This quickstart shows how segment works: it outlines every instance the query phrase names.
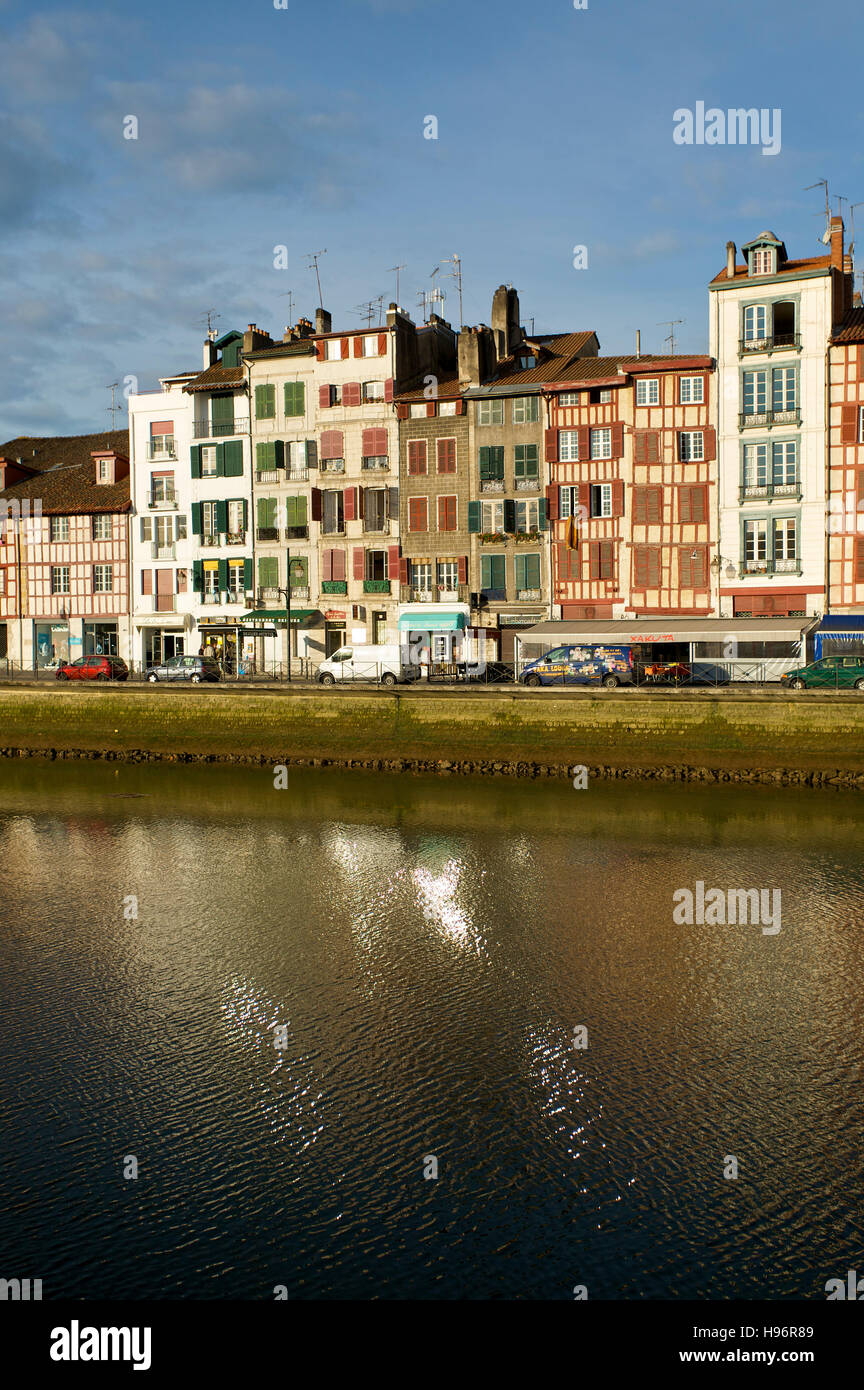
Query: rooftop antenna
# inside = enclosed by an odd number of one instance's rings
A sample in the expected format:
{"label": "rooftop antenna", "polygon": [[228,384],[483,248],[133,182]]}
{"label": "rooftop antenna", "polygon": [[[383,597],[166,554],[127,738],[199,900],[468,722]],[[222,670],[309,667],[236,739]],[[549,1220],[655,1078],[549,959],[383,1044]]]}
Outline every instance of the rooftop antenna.
{"label": "rooftop antenna", "polygon": [[381,318],[384,296],[381,295],[374,299],[363,303],[355,307],[351,312],[356,313],[366,320],[367,328],[371,328],[373,319],[378,318],[378,326],[381,326]]}
{"label": "rooftop antenna", "polygon": [[206,317],[208,338],[214,339],[215,335],[215,321],[222,316],[213,309],[208,309],[200,321],[203,322]]}
{"label": "rooftop antenna", "polygon": [[388,272],[391,273],[395,272],[396,280],[396,304],[399,305],[399,296],[400,274],[401,269],[406,268],[407,263],[388,268]]}
{"label": "rooftop antenna", "polygon": [[289,325],[291,324],[293,317],[293,307],[294,299],[292,290],[281,293],[278,297],[289,297],[288,315]]}
{"label": "rooftop antenna", "polygon": [[449,273],[456,283],[459,297],[459,325],[462,326],[463,322],[463,297],[462,274],[461,259],[456,253],[450,258],[445,258],[442,264],[452,264],[454,268]]}
{"label": "rooftop antenna", "polygon": [[422,317],[422,321],[426,322],[428,316],[427,307],[429,299],[429,292],[421,288],[416,292],[417,302],[421,309]]}
{"label": "rooftop antenna", "polygon": [[663,341],[670,343],[670,355],[675,356],[676,342],[674,329],[676,325],[685,323],[687,320],[675,320],[673,321],[661,321],[657,326],[666,326],[670,327],[670,333]]}
{"label": "rooftop antenna", "polygon": [[308,253],[309,261],[307,268],[314,269],[316,276],[319,298],[319,307],[323,308],[323,297],[321,287],[320,276],[318,268],[318,262],[321,256],[327,253],[326,247],[324,250],[314,253]]}
{"label": "rooftop antenna", "polygon": [[121,407],[116,404],[115,392],[119,387],[119,382],[115,382],[105,389],[110,389],[112,393],[112,401],[111,406],[105,409],[110,410],[112,418],[112,424],[111,426],[112,432],[115,428],[115,414]]}
{"label": "rooftop antenna", "polygon": [[809,186],[803,191],[809,191],[817,187],[823,187],[825,191],[825,204],[826,232],[820,239],[826,245],[830,240],[830,223],[831,219],[828,183],[826,179],[821,179]]}

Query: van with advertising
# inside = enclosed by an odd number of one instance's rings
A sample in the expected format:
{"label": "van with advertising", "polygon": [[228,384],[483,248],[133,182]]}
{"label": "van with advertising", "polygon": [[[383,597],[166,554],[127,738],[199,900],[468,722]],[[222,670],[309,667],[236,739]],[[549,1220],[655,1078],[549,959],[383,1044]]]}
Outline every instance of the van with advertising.
{"label": "van with advertising", "polygon": [[599,684],[610,689],[634,683],[632,649],[626,646],[590,645],[581,644],[556,647],[542,657],[526,664],[520,675],[520,682],[528,686]]}
{"label": "van with advertising", "polygon": [[317,674],[318,683],[332,687],[338,682],[365,681],[378,682],[386,686],[393,686],[399,683],[410,683],[420,677],[420,667],[412,662],[410,648],[395,643],[378,645],[354,644],[342,646],[320,664]]}

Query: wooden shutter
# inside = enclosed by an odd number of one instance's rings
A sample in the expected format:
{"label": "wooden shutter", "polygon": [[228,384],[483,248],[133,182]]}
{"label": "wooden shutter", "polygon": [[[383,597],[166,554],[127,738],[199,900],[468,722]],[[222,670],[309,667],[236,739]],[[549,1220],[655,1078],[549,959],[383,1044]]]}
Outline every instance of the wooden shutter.
{"label": "wooden shutter", "polygon": [[387,351],[387,333],[381,332],[378,336],[378,355],[385,355]]}
{"label": "wooden shutter", "polygon": [[455,411],[456,415],[461,415],[465,413],[465,403],[463,399],[459,398],[455,403]]}
{"label": "wooden shutter", "polygon": [[324,340],[317,340],[315,344],[316,356],[318,361],[325,361],[325,344]]}
{"label": "wooden shutter", "polygon": [[707,518],[707,488],[703,485],[679,486],[679,520],[682,524],[693,523],[704,523]]}
{"label": "wooden shutter", "polygon": [[331,581],[333,578],[333,549],[327,548],[322,551],[321,565],[322,567],[321,575],[322,581]]}
{"label": "wooden shutter", "polygon": [[637,524],[648,524],[661,522],[662,517],[662,488],[650,486],[646,487],[634,487],[632,493],[633,521]]}
{"label": "wooden shutter", "polygon": [[193,534],[199,536],[203,534],[202,505],[199,501],[191,503],[191,522]]}
{"label": "wooden shutter", "polygon": [[343,432],[338,430],[322,431],[320,443],[320,459],[344,459]]}
{"label": "wooden shutter", "polygon": [[579,461],[590,460],[590,427],[586,426],[578,426],[576,430],[577,438],[577,448]]}
{"label": "wooden shutter", "polygon": [[613,458],[620,458],[624,452],[624,428],[623,423],[619,421],[612,424],[611,431],[611,449]]}
{"label": "wooden shutter", "polygon": [[455,496],[445,495],[438,497],[438,531],[451,531],[456,530],[457,512],[457,500]]}
{"label": "wooden shutter", "polygon": [[577,484],[577,506],[581,509],[579,518],[586,519],[590,517],[590,484],[585,482]]}
{"label": "wooden shutter", "polygon": [[557,484],[548,484],[545,490],[548,517],[552,521],[556,521],[559,517],[559,488]]}
{"label": "wooden shutter", "polygon": [[362,394],[361,383],[347,383],[343,386],[342,397],[342,404],[345,406],[359,406],[362,402]]}
{"label": "wooden shutter", "polygon": [[152,578],[153,574],[152,570],[141,570],[141,591],[142,595],[151,595],[153,591],[152,582]]}
{"label": "wooden shutter", "polygon": [[854,564],[854,571],[855,583],[864,584],[864,537],[855,537]]}
{"label": "wooden shutter", "polygon": [[547,428],[544,432],[545,450],[545,460],[548,462],[558,462],[558,429]]}
{"label": "wooden shutter", "polygon": [[253,589],[254,585],[253,562],[251,557],[244,557],[243,564],[244,582],[244,591],[249,591]]}
{"label": "wooden shutter", "polygon": [[410,407],[408,403],[397,403],[397,419],[408,419],[410,415]]}
{"label": "wooden shutter", "polygon": [[864,379],[864,346],[859,346],[857,349],[857,376],[859,380]]}
{"label": "wooden shutter", "polygon": [[218,587],[220,591],[226,591],[228,587],[228,562],[226,558],[220,558],[218,562]]}
{"label": "wooden shutter", "polygon": [[659,461],[659,435],[657,431],[641,430],[634,432],[634,462],[642,464],[655,463]]}
{"label": "wooden shutter", "polygon": [[642,545],[633,547],[634,587],[642,589],[659,587],[660,578],[660,556],[658,547]]}
{"label": "wooden shutter", "polygon": [[365,428],[362,433],[362,457],[386,457],[388,453],[387,432],[386,428]]}
{"label": "wooden shutter", "polygon": [[468,527],[469,533],[479,533],[481,526],[481,504],[479,500],[473,500],[468,502]]}
{"label": "wooden shutter", "polygon": [[350,341],[348,337],[343,337],[341,340],[341,356],[344,361],[350,357]]}
{"label": "wooden shutter", "polygon": [[228,529],[227,501],[223,499],[219,499],[216,503],[217,533],[226,534]]}
{"label": "wooden shutter", "polygon": [[418,475],[427,473],[427,443],[425,439],[416,439],[408,441],[408,471],[410,475]]}
{"label": "wooden shutter", "polygon": [[426,497],[413,497],[408,499],[408,529],[413,532],[428,531],[428,506]]}
{"label": "wooden shutter", "polygon": [[193,589],[197,592],[203,592],[204,587],[203,566],[203,560],[193,560]]}
{"label": "wooden shutter", "polygon": [[841,406],[841,444],[855,444],[858,440],[858,429],[859,407],[855,404],[849,404]]}
{"label": "wooden shutter", "polygon": [[356,580],[362,580],[365,576],[365,550],[361,547],[356,547],[352,549],[353,578]]}
{"label": "wooden shutter", "polygon": [[547,514],[547,506],[545,497],[538,500],[538,529],[542,530],[546,530],[548,525]]}
{"label": "wooden shutter", "polygon": [[345,521],[352,521],[358,518],[359,512],[357,501],[357,493],[358,489],[355,487],[348,487],[343,490],[344,508],[344,517]]}
{"label": "wooden shutter", "polygon": [[716,458],[716,430],[712,427],[705,427],[703,430],[703,447],[704,461],[714,461]]}
{"label": "wooden shutter", "polygon": [[332,577],[334,580],[345,581],[347,578],[347,554],[346,550],[340,548],[333,551],[332,556]]}
{"label": "wooden shutter", "polygon": [[394,396],[394,380],[391,378],[384,381],[384,399],[385,403],[392,403]]}
{"label": "wooden shutter", "polygon": [[437,444],[437,470],[439,474],[448,474],[456,472],[456,439],[438,439]]}
{"label": "wooden shutter", "polygon": [[387,490],[388,497],[387,508],[387,515],[390,520],[398,521],[399,515],[399,490],[398,486],[390,486]]}
{"label": "wooden shutter", "polygon": [[509,534],[516,534],[516,522],[515,499],[504,499],[504,505],[503,509],[504,515],[504,531]]}
{"label": "wooden shutter", "polygon": [[458,558],[458,582],[466,585],[468,576],[468,556],[462,556]]}
{"label": "wooden shutter", "polygon": [[312,488],[311,493],[311,516],[313,521],[320,521],[322,516],[322,497],[321,490],[317,488]]}
{"label": "wooden shutter", "polygon": [[398,569],[400,583],[407,585],[410,581],[409,568],[409,561],[407,557],[400,557]]}
{"label": "wooden shutter", "polygon": [[399,574],[400,565],[399,544],[392,545],[387,548],[388,566],[388,579],[395,580]]}
{"label": "wooden shutter", "polygon": [[688,546],[679,548],[679,581],[682,588],[702,589],[707,587],[707,551],[705,547],[696,547]]}
{"label": "wooden shutter", "polygon": [[864,513],[864,467],[856,469],[856,510],[859,521]]}
{"label": "wooden shutter", "polygon": [[199,479],[202,477],[201,464],[201,445],[193,445],[190,450],[191,466],[191,475],[193,479]]}
{"label": "wooden shutter", "polygon": [[354,359],[363,356],[363,336],[356,336],[353,340],[353,353]]}
{"label": "wooden shutter", "polygon": [[325,409],[330,407],[331,401],[331,391],[329,385],[319,385],[319,408]]}
{"label": "wooden shutter", "polygon": [[242,440],[226,441],[224,448],[224,476],[243,476],[243,447]]}
{"label": "wooden shutter", "polygon": [[617,479],[612,481],[612,515],[617,517],[624,515],[624,485],[623,480]]}

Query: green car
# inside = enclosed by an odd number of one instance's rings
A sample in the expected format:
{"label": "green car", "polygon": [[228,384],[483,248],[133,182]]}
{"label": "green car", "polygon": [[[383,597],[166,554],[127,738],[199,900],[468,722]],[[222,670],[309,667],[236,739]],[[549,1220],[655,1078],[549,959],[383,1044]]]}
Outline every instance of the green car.
{"label": "green car", "polygon": [[806,666],[794,670],[782,676],[780,680],[790,688],[797,690],[826,687],[833,688],[853,688],[864,692],[864,656],[827,656]]}

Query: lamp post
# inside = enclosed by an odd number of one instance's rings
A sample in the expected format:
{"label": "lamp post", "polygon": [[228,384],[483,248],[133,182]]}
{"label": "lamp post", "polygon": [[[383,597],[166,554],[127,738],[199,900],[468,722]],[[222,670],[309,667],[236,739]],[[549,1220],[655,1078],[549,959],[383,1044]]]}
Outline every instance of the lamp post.
{"label": "lamp post", "polygon": [[289,684],[291,680],[291,601],[290,578],[290,566],[291,560],[290,549],[287,556],[288,568],[288,587],[278,589],[278,593],[285,596],[287,616],[287,679]]}

